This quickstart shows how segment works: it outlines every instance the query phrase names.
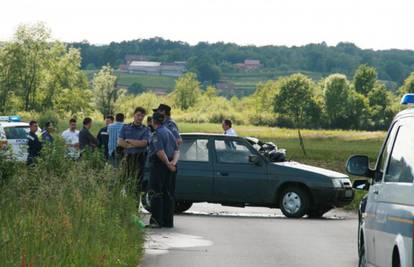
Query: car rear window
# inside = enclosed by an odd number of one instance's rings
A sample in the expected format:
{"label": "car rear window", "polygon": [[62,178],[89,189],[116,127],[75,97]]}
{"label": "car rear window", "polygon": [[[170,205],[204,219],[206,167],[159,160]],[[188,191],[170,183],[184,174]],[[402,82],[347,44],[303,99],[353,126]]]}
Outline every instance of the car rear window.
{"label": "car rear window", "polygon": [[19,126],[15,127],[6,127],[4,128],[5,134],[7,139],[27,139],[28,127],[24,126]]}

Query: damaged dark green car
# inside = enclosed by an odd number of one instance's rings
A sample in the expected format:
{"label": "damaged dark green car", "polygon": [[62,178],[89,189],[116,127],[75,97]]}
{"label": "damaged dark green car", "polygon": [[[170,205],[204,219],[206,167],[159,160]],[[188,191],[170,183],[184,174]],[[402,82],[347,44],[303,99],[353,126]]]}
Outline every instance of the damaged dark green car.
{"label": "damaged dark green car", "polygon": [[[334,207],[341,207],[350,203],[355,196],[348,176],[344,174],[287,160],[284,149],[279,149],[272,143],[261,142],[257,138],[229,136],[215,134],[190,133],[181,135],[183,142],[180,148],[180,156],[176,186],[176,213],[187,211],[195,202],[206,202],[238,207],[253,206],[280,208],[285,216],[291,218],[299,218],[305,215],[312,217],[320,217]],[[146,171],[143,183],[144,195],[142,199],[142,205],[149,211],[151,195],[148,191],[148,178],[150,174]]]}

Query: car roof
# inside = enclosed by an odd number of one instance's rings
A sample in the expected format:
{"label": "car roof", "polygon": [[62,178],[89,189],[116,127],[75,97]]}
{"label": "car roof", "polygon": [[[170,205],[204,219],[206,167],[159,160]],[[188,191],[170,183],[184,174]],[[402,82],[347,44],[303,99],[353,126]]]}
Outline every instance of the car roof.
{"label": "car roof", "polygon": [[23,126],[27,126],[28,128],[29,124],[30,123],[24,122],[0,122],[0,126],[3,127],[8,127]]}
{"label": "car roof", "polygon": [[231,136],[223,134],[213,133],[209,133],[195,132],[193,133],[181,133],[180,136],[183,137],[220,137],[237,138],[242,138],[244,137],[238,136]]}

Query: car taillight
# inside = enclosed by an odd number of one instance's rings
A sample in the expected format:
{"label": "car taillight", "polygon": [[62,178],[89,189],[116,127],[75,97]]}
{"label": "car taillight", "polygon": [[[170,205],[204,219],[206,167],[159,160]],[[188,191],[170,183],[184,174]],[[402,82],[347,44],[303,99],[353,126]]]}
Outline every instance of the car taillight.
{"label": "car taillight", "polygon": [[4,149],[3,150],[7,149],[8,145],[8,141],[6,140],[0,140],[0,149]]}

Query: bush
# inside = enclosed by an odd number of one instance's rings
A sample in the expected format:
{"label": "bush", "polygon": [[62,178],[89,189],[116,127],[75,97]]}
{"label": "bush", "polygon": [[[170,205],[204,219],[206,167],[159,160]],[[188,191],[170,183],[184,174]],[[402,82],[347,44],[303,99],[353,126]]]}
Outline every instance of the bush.
{"label": "bush", "polygon": [[[0,188],[0,204],[2,208],[0,215],[0,228],[3,232],[0,236],[0,262],[6,266],[18,266],[25,262],[34,266],[136,266],[142,254],[142,232],[131,222],[131,216],[137,213],[136,202],[132,197],[121,194],[121,188],[117,174],[114,169],[102,162],[101,156],[94,152],[78,161],[72,161],[64,157],[65,147],[58,139],[57,144],[45,147],[35,167],[27,168],[23,165],[18,168],[16,173],[10,173],[13,177],[8,176],[8,184]],[[7,168],[6,163],[3,159],[0,163],[0,170]]]}
{"label": "bush", "polygon": [[[51,110],[47,110],[47,111],[40,113],[37,114],[37,117],[31,119],[36,119],[39,125],[39,127],[43,128],[44,127],[46,122],[52,122],[52,123],[56,128],[56,124],[57,126],[59,122],[59,117],[56,112],[55,112]],[[31,120],[30,118],[29,120]]]}

